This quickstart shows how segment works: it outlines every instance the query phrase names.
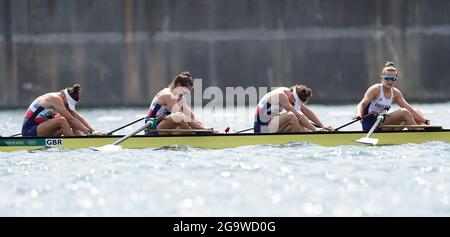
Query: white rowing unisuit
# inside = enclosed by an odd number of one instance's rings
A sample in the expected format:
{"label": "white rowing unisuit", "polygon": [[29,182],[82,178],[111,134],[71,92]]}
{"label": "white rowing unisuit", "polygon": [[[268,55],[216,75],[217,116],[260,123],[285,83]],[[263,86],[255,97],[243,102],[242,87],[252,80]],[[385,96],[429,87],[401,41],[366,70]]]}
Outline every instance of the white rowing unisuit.
{"label": "white rowing unisuit", "polygon": [[[254,131],[256,133],[269,133],[271,132],[268,126],[273,116],[276,116],[284,110],[279,103],[274,104],[268,103],[268,93],[262,97],[257,106],[255,114]],[[300,99],[296,93],[295,87],[293,87],[293,94],[295,99],[294,108],[296,111],[300,112],[303,103]]]}
{"label": "white rowing unisuit", "polygon": [[391,90],[391,97],[388,99],[385,97],[383,88],[380,88],[380,93],[379,97],[375,100],[371,101],[368,106],[366,106],[365,110],[365,114],[367,114],[373,112],[381,113],[382,112],[385,110],[389,110],[394,100],[394,92],[392,87]]}

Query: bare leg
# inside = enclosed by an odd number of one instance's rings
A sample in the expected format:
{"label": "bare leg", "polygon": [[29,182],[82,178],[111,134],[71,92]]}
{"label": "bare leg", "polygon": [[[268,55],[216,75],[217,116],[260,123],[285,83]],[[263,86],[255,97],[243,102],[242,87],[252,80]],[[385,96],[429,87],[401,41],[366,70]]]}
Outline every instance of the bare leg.
{"label": "bare leg", "polygon": [[60,137],[63,133],[62,129],[60,129],[51,136],[53,137]]}
{"label": "bare leg", "polygon": [[196,122],[190,122],[188,123],[191,128],[194,129],[203,129],[204,127],[200,124]]}
{"label": "bare leg", "polygon": [[[402,108],[402,109],[397,110],[387,115],[383,125],[399,125],[403,123],[403,124],[408,125],[416,125],[416,123],[411,113],[406,109]],[[382,130],[389,131],[399,130],[400,129],[390,128],[385,128]]]}
{"label": "bare leg", "polygon": [[304,130],[300,125],[297,118],[296,117],[292,112],[287,112],[289,113],[284,113],[280,115],[273,118],[269,125],[269,129],[272,131],[276,131],[280,133],[299,132],[303,132]]}
{"label": "bare leg", "polygon": [[38,136],[51,136],[58,132],[60,130],[62,130],[62,134],[65,136],[72,136],[74,135],[70,126],[70,125],[64,117],[58,117],[51,119],[37,126],[37,132]]}
{"label": "bare leg", "polygon": [[[157,129],[178,129],[176,128],[185,129],[189,129],[190,127],[188,123],[186,122],[185,115],[179,112],[179,113],[172,114],[167,117],[162,121],[158,124]],[[159,134],[168,135],[166,134],[171,134],[170,132],[168,133],[165,132],[163,133],[160,132]]]}

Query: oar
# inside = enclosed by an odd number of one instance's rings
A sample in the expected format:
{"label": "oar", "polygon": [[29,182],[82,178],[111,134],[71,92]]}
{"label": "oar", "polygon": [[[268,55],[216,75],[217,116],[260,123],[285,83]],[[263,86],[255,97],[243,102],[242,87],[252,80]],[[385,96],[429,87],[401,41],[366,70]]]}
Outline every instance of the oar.
{"label": "oar", "polygon": [[367,114],[362,117],[359,117],[359,116],[355,119],[350,122],[338,127],[338,128],[335,129],[335,131],[336,131],[352,124],[363,119],[369,115],[371,114]]}
{"label": "oar", "polygon": [[242,130],[241,130],[237,132],[234,133],[237,134],[248,131],[255,129],[252,127],[253,128],[249,128]]}
{"label": "oar", "polygon": [[420,128],[427,129],[442,130],[442,126],[440,125],[382,125],[379,127],[386,128],[399,128],[416,129]]}
{"label": "oar", "polygon": [[[333,130],[336,131],[343,128],[356,122],[362,119],[363,119],[369,115],[371,114],[367,114],[362,117],[358,117],[352,121],[337,128]],[[233,133],[236,134],[252,130],[254,128],[247,128],[249,129],[246,129]],[[225,134],[226,132],[227,134],[230,129],[228,126],[225,130]],[[313,123],[314,126],[319,128],[319,126]]]}
{"label": "oar", "polygon": [[378,125],[384,118],[385,112],[383,111],[377,118],[376,122],[374,124],[366,136],[361,138],[355,141],[357,142],[365,144],[370,144],[375,145],[378,143],[378,139],[374,138],[370,138],[371,135],[374,131]]}
{"label": "oar", "polygon": [[[255,129],[252,127],[253,128],[249,128],[242,130],[232,133],[233,134],[237,134],[248,131]],[[227,135],[230,129],[230,127],[227,127],[225,130],[225,132]]]}
{"label": "oar", "polygon": [[[152,126],[154,124],[154,120],[149,120],[146,124],[138,129],[127,135],[114,142],[111,144],[96,148],[93,149],[96,150],[109,150],[109,147],[113,147],[118,145],[125,141],[129,138],[142,131],[148,127]],[[168,115],[166,115],[164,114],[155,119],[158,121],[160,121]]]}
{"label": "oar", "polygon": [[[118,140],[111,144],[114,145],[118,145],[126,140],[132,136],[142,131],[148,127],[152,126],[154,124],[154,120],[149,120],[145,125],[141,127],[137,130]],[[164,114],[155,119],[157,120],[158,122],[165,118],[167,115]]]}
{"label": "oar", "polygon": [[15,134],[10,136],[11,137],[15,137],[21,135],[23,133],[19,133]]}
{"label": "oar", "polygon": [[146,118],[147,117],[144,117],[140,118],[130,123],[125,125],[110,132],[105,135],[111,135],[115,132],[116,132],[120,130],[136,123]]}

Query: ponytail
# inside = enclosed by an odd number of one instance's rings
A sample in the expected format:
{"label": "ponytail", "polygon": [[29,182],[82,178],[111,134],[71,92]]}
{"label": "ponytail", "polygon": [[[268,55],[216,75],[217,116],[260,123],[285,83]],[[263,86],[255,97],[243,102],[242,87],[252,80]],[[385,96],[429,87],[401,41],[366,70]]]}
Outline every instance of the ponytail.
{"label": "ponytail", "polygon": [[169,84],[169,88],[173,89],[174,88],[178,85],[182,86],[183,87],[187,87],[191,86],[192,87],[194,83],[191,75],[190,72],[186,71],[185,71],[175,77],[171,83]]}
{"label": "ponytail", "polygon": [[[67,91],[70,96],[71,97],[76,101],[78,102],[80,98],[80,96],[81,86],[78,84],[74,84],[73,86],[69,87],[66,88]],[[62,92],[65,90],[60,91]]]}

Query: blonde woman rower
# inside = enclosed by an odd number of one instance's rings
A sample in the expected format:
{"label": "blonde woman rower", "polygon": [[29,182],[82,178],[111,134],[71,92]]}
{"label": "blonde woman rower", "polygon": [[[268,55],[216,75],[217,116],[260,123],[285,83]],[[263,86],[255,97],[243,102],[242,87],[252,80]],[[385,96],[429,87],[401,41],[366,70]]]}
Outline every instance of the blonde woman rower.
{"label": "blonde woman rower", "polygon": [[[357,106],[357,116],[361,117],[361,118],[368,114],[363,120],[361,120],[363,131],[369,131],[376,121],[378,115],[384,111],[388,111],[393,103],[398,104],[401,108],[386,115],[384,121],[379,124],[386,125],[398,125],[403,124],[407,125],[428,124],[430,121],[423,116],[418,110],[416,110],[406,101],[401,92],[396,86],[399,79],[399,73],[393,62],[387,62],[381,72],[380,79],[380,83],[374,85],[368,88],[363,98]],[[393,130],[393,128],[378,128],[374,131],[389,130]]]}

